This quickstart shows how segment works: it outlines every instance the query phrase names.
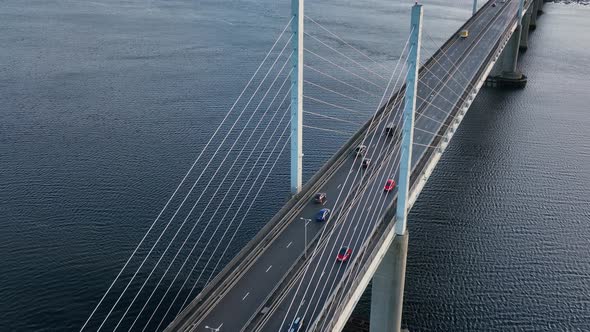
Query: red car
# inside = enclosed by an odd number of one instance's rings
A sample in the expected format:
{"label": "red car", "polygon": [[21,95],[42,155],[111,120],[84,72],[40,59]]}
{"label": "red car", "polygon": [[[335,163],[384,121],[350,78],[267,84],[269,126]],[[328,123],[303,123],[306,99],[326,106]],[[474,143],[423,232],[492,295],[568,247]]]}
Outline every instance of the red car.
{"label": "red car", "polygon": [[352,249],[351,249],[347,247],[342,247],[338,253],[337,257],[337,261],[342,262],[343,262],[347,261],[350,257],[352,253]]}
{"label": "red car", "polygon": [[388,179],[384,187],[384,191],[386,191],[388,192],[394,189],[396,185],[395,181],[392,179]]}

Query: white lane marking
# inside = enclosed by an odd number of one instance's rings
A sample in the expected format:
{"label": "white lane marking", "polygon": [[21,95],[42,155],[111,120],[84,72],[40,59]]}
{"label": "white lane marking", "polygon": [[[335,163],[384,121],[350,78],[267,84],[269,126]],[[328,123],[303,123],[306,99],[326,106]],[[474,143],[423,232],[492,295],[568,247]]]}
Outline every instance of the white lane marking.
{"label": "white lane marking", "polygon": [[341,189],[340,188],[342,184],[339,184],[337,188],[337,189]]}
{"label": "white lane marking", "polygon": [[267,268],[266,272],[268,272],[272,267],[272,265],[271,265]]}
{"label": "white lane marking", "polygon": [[287,248],[289,248],[291,246],[292,242],[289,242],[286,247]]}
{"label": "white lane marking", "polygon": [[244,297],[243,296],[242,301],[244,301],[247,297],[249,295],[249,291],[248,293],[246,293]]}
{"label": "white lane marking", "polygon": [[212,331],[216,331],[216,332],[220,331],[220,330],[223,325],[223,322],[221,325],[216,328],[211,327],[207,326],[205,326],[205,329],[208,329]]}

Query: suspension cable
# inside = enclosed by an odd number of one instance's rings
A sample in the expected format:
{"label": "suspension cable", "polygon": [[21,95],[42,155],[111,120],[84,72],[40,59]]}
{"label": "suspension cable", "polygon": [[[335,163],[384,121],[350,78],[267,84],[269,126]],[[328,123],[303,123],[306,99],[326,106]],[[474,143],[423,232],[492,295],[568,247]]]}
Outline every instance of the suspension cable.
{"label": "suspension cable", "polygon": [[312,82],[307,80],[304,80],[305,83],[309,84],[322,89],[333,93],[349,99],[363,104],[372,106],[372,104],[365,102],[355,98],[333,90],[328,88]]}
{"label": "suspension cable", "polygon": [[350,87],[354,89],[375,97],[379,97],[379,96],[375,94],[345,82],[331,75],[321,71],[313,67],[306,64],[304,64],[304,67],[312,70],[322,75],[332,79],[338,82]]}
{"label": "suspension cable", "polygon": [[390,70],[384,66],[380,63],[376,61],[363,52],[359,50],[347,42],[342,38],[319,23],[312,18],[307,15],[304,17],[311,21],[315,24],[322,29],[327,32],[338,40],[351,48],[366,58],[378,65],[383,69],[386,71]]}
{"label": "suspension cable", "polygon": [[117,274],[115,278],[111,283],[80,329],[80,332],[84,330],[92,318],[127,266],[147,237],[180,188],[184,183],[184,182],[206,150],[235,107],[263,65],[274,49],[278,42],[282,37],[293,19],[292,17],[285,26],[251,77],[227,113],[210,138],[193,163],[161,210],[148,229],[121,269]]}
{"label": "suspension cable", "polygon": [[369,80],[355,73],[350,70],[345,68],[322,56],[306,48],[305,47],[305,51],[319,58],[348,73],[376,87],[381,89],[385,89],[386,88]]}

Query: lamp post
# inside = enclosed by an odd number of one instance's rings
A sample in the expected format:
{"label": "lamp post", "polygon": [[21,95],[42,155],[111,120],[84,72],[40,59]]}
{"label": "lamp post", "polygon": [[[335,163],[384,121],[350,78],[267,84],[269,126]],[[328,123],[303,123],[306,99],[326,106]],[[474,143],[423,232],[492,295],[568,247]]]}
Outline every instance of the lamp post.
{"label": "lamp post", "polygon": [[305,221],[304,228],[304,236],[305,248],[304,246],[305,257],[307,260],[307,225],[310,221],[311,223],[311,219],[307,219],[307,218],[300,217],[301,220]]}

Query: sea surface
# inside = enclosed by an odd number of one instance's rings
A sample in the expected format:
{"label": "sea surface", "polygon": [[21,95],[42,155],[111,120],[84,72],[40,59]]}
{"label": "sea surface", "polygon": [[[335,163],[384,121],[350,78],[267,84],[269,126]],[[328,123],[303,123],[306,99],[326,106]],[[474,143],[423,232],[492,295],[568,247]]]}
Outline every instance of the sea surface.
{"label": "sea surface", "polygon": [[[289,189],[288,147],[281,154],[284,106],[271,121],[255,112],[255,98],[237,128],[230,127],[268,67],[263,67],[235,107],[231,107],[289,20],[289,1],[264,0],[159,0],[31,1],[3,0],[0,7],[0,331],[77,331],[83,326],[194,162],[195,166],[88,323],[87,330],[95,331],[109,315],[102,330],[129,330],[153,289],[157,290],[133,328],[140,331],[155,311],[147,331],[156,329],[157,322],[167,323],[179,306],[164,290],[190,297],[231,258],[287,200]],[[590,331],[590,104],[589,83],[590,7],[580,5],[548,3],[519,66],[529,79],[526,89],[515,91],[482,89],[409,216],[410,240],[405,293],[404,325],[415,331]],[[306,3],[307,31],[306,48],[334,63],[306,54],[308,65],[368,91],[337,84],[307,67],[306,79],[350,97],[345,99],[307,83],[308,94],[343,108],[306,100],[305,109],[345,121],[332,120],[307,113],[305,124],[324,129],[304,128],[304,176],[307,180],[375,109],[384,91],[368,83],[375,80],[365,69],[391,75],[408,35],[410,1],[360,0],[324,0]],[[433,52],[472,14],[470,0],[425,0],[424,58]],[[249,211],[231,204],[234,197],[245,198],[240,184],[258,183],[269,174]],[[265,124],[279,131],[269,137],[270,146],[280,143],[274,153],[245,143],[250,133],[259,133]],[[206,206],[207,198],[221,203],[222,211],[239,217],[226,236],[214,231],[217,222],[225,219]],[[278,56],[288,37],[283,34],[269,58],[277,57],[277,67],[287,62],[288,52]],[[182,199],[202,171],[202,175],[186,205],[165,228]],[[271,173],[239,175],[238,168],[263,169],[278,160]],[[196,233],[204,234],[200,241],[192,235],[177,260],[173,258],[194,224]],[[187,265],[196,267],[193,274],[179,266],[192,245],[196,248]],[[130,309],[126,311],[159,258],[163,257]],[[135,277],[135,273],[163,230],[167,230]],[[366,295],[354,315],[368,316]],[[204,196],[184,225],[184,217],[200,195]],[[269,77],[281,82],[286,73],[276,68]],[[250,152],[260,152],[261,160],[246,159]],[[117,303],[130,279],[134,280]],[[176,231],[179,237],[167,248]],[[211,247],[224,244],[218,252]]]}

